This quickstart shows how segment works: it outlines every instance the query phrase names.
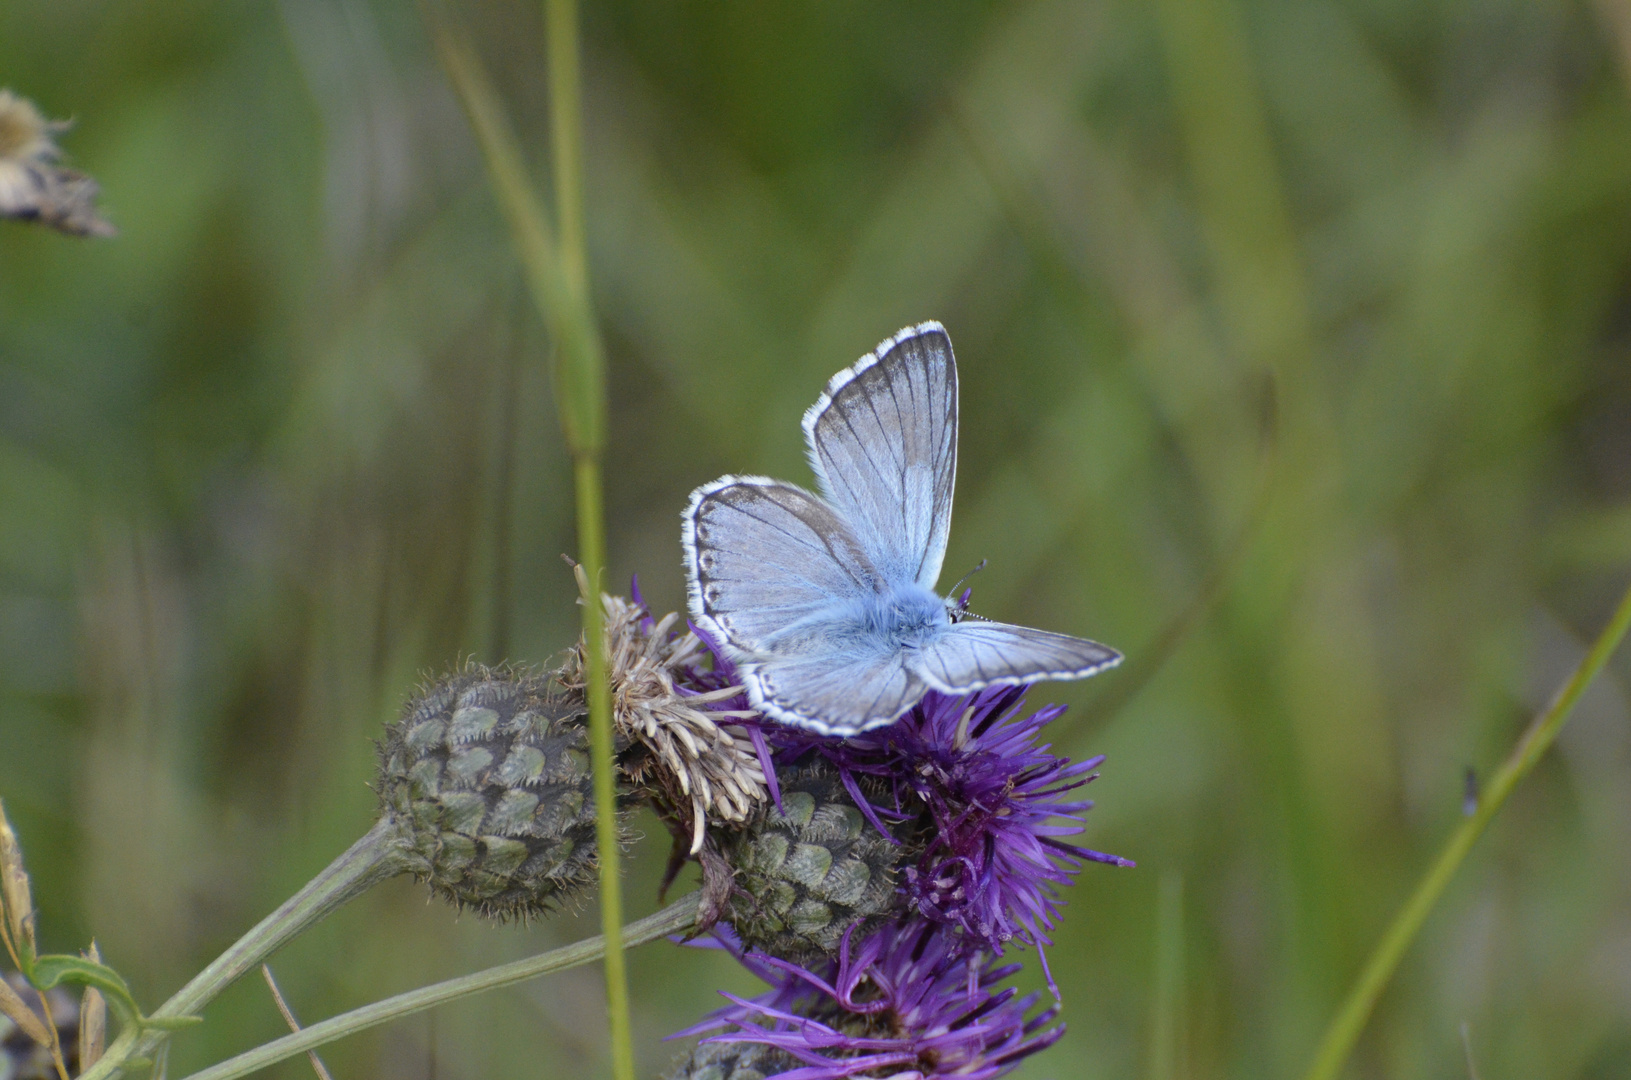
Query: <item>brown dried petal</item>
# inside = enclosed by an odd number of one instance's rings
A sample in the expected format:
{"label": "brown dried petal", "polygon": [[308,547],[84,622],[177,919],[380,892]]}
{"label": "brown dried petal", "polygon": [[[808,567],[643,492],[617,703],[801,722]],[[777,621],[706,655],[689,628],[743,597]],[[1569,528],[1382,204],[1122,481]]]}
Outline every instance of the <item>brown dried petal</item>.
{"label": "brown dried petal", "polygon": [[[608,670],[614,704],[614,723],[624,744],[641,743],[657,768],[648,772],[635,765],[635,783],[649,785],[657,799],[674,810],[680,819],[670,824],[690,837],[692,856],[701,850],[710,812],[716,822],[742,824],[757,806],[769,800],[766,779],[750,740],[721,726],[753,714],[734,710],[711,711],[707,706],[738,696],[739,686],[699,694],[684,694],[675,687],[676,673],[683,673],[704,650],[701,641],[691,632],[670,636],[680,617],[672,613],[647,626],[645,610],[620,597],[602,594]],[[558,677],[568,688],[579,689],[584,685],[586,664],[581,645],[569,653]],[[589,585],[581,567],[574,567],[583,601],[588,603]]]}
{"label": "brown dried petal", "polygon": [[[93,987],[87,987],[81,1000],[78,1029],[79,1047],[79,1068],[82,1074],[102,1058],[105,1047],[107,1008],[105,999],[101,993]],[[101,963],[98,947],[93,942],[85,955],[92,963]]]}
{"label": "brown dried petal", "polygon": [[4,908],[5,930],[12,947],[25,952],[31,957],[35,955],[34,920],[30,882],[24,866],[21,848],[0,803],[0,905]]}
{"label": "brown dried petal", "polygon": [[42,1018],[29,1007],[24,1000],[5,978],[0,978],[0,1012],[12,1020],[32,1039],[41,1046],[49,1048],[53,1045],[51,1034]]}

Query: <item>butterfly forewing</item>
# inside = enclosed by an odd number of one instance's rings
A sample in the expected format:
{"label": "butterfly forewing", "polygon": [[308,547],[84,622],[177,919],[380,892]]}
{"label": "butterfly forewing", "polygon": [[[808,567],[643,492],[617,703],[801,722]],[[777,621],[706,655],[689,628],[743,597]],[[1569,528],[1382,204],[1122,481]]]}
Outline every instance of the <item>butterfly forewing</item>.
{"label": "butterfly forewing", "polygon": [[939,575],[949,532],[956,467],[958,408],[957,372],[949,339],[939,323],[926,323],[903,331],[831,380],[826,393],[804,416],[804,429],[821,491],[843,516],[872,562],[890,582],[911,581],[932,589]]}
{"label": "butterfly forewing", "polygon": [[733,651],[750,657],[788,651],[790,629],[819,622],[838,605],[878,588],[878,574],[843,521],[823,501],[794,486],[758,477],[727,477],[695,491],[685,517],[684,539],[692,610],[699,623]]}
{"label": "butterfly forewing", "polygon": [[965,620],[954,625],[934,643],[912,653],[907,662],[935,689],[951,693],[966,692],[1000,684],[1016,685],[1042,679],[1069,679],[1086,677],[1118,664],[1123,657],[1115,650],[1090,640],[1008,624],[985,621]]}

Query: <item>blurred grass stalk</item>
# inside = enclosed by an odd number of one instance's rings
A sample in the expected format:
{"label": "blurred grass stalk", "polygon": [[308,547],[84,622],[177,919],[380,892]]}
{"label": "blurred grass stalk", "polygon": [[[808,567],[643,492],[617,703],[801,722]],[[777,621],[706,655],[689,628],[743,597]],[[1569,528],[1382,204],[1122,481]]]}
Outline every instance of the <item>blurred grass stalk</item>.
{"label": "blurred grass stalk", "polygon": [[[1281,574],[1259,574],[1248,591],[1258,609],[1275,619],[1276,601],[1300,587],[1292,568],[1311,565],[1323,540],[1318,525],[1337,485],[1340,459],[1330,441],[1332,411],[1309,369],[1315,346],[1303,271],[1242,18],[1232,0],[1157,0],[1155,6],[1202,231],[1207,242],[1222,319],[1234,346],[1248,360],[1272,370],[1283,396],[1285,460],[1296,465],[1277,476],[1279,515],[1271,516],[1267,548],[1278,552]],[[1402,957],[1480,835],[1519,782],[1550,747],[1579,698],[1631,627],[1630,589],[1584,660],[1530,727],[1491,780],[1475,812],[1457,828],[1364,965],[1345,1002],[1326,1029],[1305,1080],[1336,1080]],[[1305,875],[1306,919],[1326,921],[1318,862],[1317,823],[1307,821],[1309,805],[1285,761],[1270,769],[1270,781],[1284,786],[1294,840],[1290,854]],[[1313,972],[1329,967],[1331,957],[1303,956],[1299,962]],[[1157,1044],[1151,1072],[1164,1065]],[[1316,927],[1304,940],[1327,940]]]}
{"label": "blurred grass stalk", "polygon": [[1183,903],[1184,879],[1181,871],[1168,869],[1160,877],[1156,917],[1157,930],[1154,1001],[1147,1080],[1178,1080],[1183,1074],[1185,951]]}
{"label": "blurred grass stalk", "polygon": [[[556,384],[562,425],[574,466],[580,559],[595,596],[602,585],[605,551],[601,461],[606,425],[604,355],[590,299],[583,222],[579,50],[576,0],[546,0],[556,220],[553,231],[524,162],[518,140],[476,52],[433,2],[425,8],[439,58],[480,145],[497,199],[510,227],[527,280],[554,344]],[[622,917],[615,810],[611,709],[600,604],[584,603],[581,608],[588,666],[588,697],[600,867],[600,902],[605,948],[605,974],[613,1073],[616,1080],[633,1080],[634,1070],[625,960],[621,938]]]}
{"label": "blurred grass stalk", "polygon": [[1339,876],[1325,813],[1298,760],[1299,719],[1311,705],[1265,677],[1305,632],[1297,617],[1298,602],[1338,536],[1342,462],[1332,407],[1313,371],[1316,346],[1306,274],[1244,16],[1236,0],[1156,0],[1154,7],[1177,124],[1226,355],[1236,357],[1243,375],[1272,375],[1276,404],[1276,467],[1266,489],[1262,525],[1248,548],[1223,615],[1240,650],[1231,684],[1254,797],[1274,809],[1265,825],[1277,858],[1289,871],[1276,896],[1280,929],[1269,945],[1276,955],[1263,994],[1274,1016],[1268,1053],[1274,1072],[1292,1073],[1301,1062],[1306,1040],[1323,1018],[1316,1009],[1332,990],[1331,972],[1342,970],[1336,903]]}
{"label": "blurred grass stalk", "polygon": [[1552,745],[1581,696],[1618,647],[1631,627],[1631,588],[1627,589],[1609,622],[1547,708],[1538,715],[1489,782],[1474,812],[1460,824],[1381,939],[1341,1008],[1326,1031],[1305,1080],[1336,1080],[1397,966],[1471,848],[1515,788]]}

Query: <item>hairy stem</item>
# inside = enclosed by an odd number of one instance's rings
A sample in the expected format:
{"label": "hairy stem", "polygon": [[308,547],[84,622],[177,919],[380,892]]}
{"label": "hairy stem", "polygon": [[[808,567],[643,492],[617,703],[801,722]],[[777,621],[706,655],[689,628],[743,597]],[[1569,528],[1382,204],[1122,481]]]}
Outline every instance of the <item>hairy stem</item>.
{"label": "hairy stem", "polygon": [[1324,1034],[1305,1080],[1336,1080],[1398,964],[1480,835],[1519,783],[1552,745],[1582,694],[1619,646],[1631,625],[1631,589],[1627,590],[1610,620],[1584,658],[1547,707],[1534,720],[1487,785],[1474,812],[1458,826],[1374,950],[1345,1001]]}
{"label": "hairy stem", "polygon": [[[586,964],[604,956],[607,945],[605,937],[595,937],[568,946],[398,995],[325,1020],[184,1078],[188,1080],[235,1080],[288,1058],[299,1056],[335,1040],[451,1001],[522,982],[544,974]],[[652,915],[621,928],[623,940],[631,947],[688,929],[695,923],[700,894],[693,893]]]}
{"label": "hairy stem", "polygon": [[[192,1016],[243,975],[288,942],[367,889],[403,870],[390,826],[382,821],[301,889],[237,941],[152,1014],[155,1019]],[[124,1029],[101,1060],[82,1076],[82,1080],[102,1080],[116,1075],[132,1058],[149,1058],[172,1033],[149,1028],[138,1033]]]}

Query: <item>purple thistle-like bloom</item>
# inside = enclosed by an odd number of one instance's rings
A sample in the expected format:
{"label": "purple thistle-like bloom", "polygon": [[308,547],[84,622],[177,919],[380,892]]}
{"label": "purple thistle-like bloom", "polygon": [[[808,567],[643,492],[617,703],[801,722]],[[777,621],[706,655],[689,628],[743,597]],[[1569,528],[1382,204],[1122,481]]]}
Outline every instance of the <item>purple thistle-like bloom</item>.
{"label": "purple thistle-like bloom", "polygon": [[960,951],[939,927],[917,921],[884,929],[852,951],[847,936],[837,963],[822,975],[758,953],[739,958],[773,989],[753,1000],[725,994],[733,1003],[677,1037],[729,1028],[702,1041],[698,1054],[706,1054],[709,1046],[757,1047],[757,1068],[774,1067],[780,1080],[828,1080],[882,1074],[898,1080],[928,1080],[953,1076],[976,1080],[1003,1076],[1025,1057],[1050,1046],[1065,1033],[1054,1006],[1028,1016],[1041,995],[996,985],[1021,968],[1018,964],[999,965]]}
{"label": "purple thistle-like bloom", "polygon": [[1073,764],[1038,741],[1045,725],[1065,711],[1055,705],[1022,716],[1025,687],[997,687],[957,697],[931,692],[896,723],[850,739],[831,740],[784,728],[774,729],[770,740],[787,755],[814,749],[847,773],[877,776],[893,786],[895,815],[928,814],[928,844],[917,865],[906,869],[904,888],[915,911],[925,919],[957,929],[962,947],[1000,953],[1009,940],[1045,947],[1062,905],[1057,888],[1069,884],[1087,861],[1133,866],[1129,860],[1080,847],[1062,838],[1083,832],[1083,815],[1093,804],[1069,794],[1096,778],[1101,756]]}
{"label": "purple thistle-like bloom", "polygon": [[[1069,794],[1095,779],[1103,756],[1072,763],[1039,741],[1046,725],[1066,711],[1055,704],[1022,716],[1026,687],[999,686],[961,696],[930,692],[895,723],[843,740],[759,719],[743,724],[758,746],[767,741],[777,763],[792,762],[812,751],[827,757],[840,771],[854,799],[874,826],[888,834],[884,817],[908,823],[927,817],[928,844],[915,866],[905,868],[903,889],[914,912],[957,931],[959,948],[1000,954],[1010,940],[1043,948],[1061,912],[1060,887],[1070,884],[1087,861],[1132,867],[1131,860],[1081,847],[1063,838],[1082,832],[1092,802]],[[734,669],[704,632],[693,626],[712,654],[712,667],[692,673],[698,690],[711,690],[734,684]],[[853,780],[860,775],[874,776],[891,785],[892,806],[870,806]]]}

